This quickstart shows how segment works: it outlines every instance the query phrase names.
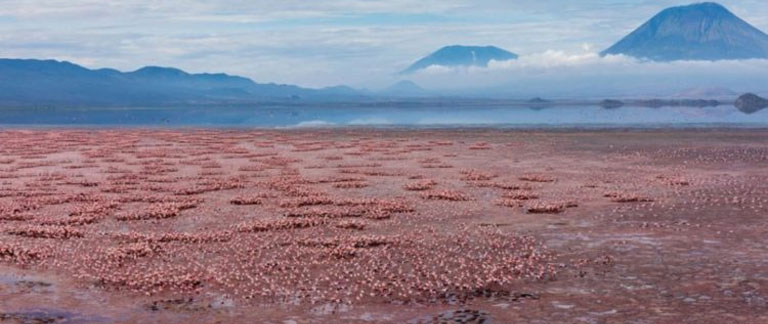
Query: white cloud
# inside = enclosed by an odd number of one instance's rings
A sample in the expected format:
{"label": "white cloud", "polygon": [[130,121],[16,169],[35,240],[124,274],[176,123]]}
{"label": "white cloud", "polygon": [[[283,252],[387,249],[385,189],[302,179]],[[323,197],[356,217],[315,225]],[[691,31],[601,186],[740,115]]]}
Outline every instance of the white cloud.
{"label": "white cloud", "polygon": [[502,61],[491,60],[487,67],[471,66],[459,66],[453,67],[434,65],[416,73],[417,75],[466,75],[473,74],[486,75],[496,73],[513,73],[536,74],[570,70],[578,70],[590,67],[626,66],[638,64],[642,64],[641,60],[621,55],[610,55],[602,57],[596,52],[567,53],[559,50],[547,50],[543,52],[521,55],[518,59]]}
{"label": "white cloud", "polygon": [[588,64],[597,64],[604,60],[613,62],[625,59],[620,57],[601,58],[597,52],[588,52],[573,54],[569,54],[563,51],[555,50],[548,50],[544,52],[521,56],[519,60],[501,61],[490,61],[488,69],[514,69],[519,67],[548,69],[560,67],[582,66]]}
{"label": "white cloud", "polygon": [[768,84],[768,60],[683,61],[669,62],[659,62],[647,61],[621,55],[600,56],[598,52],[582,52],[568,53],[557,50],[548,50],[543,52],[523,55],[516,60],[490,62],[488,67],[454,67],[432,66],[411,76],[413,80],[424,87],[446,91],[461,89],[493,89],[495,94],[502,95],[517,94],[524,95],[535,94],[571,96],[581,95],[649,93],[670,94],[687,88],[713,86],[731,87],[734,91],[765,91],[764,84]]}
{"label": "white cloud", "polygon": [[500,72],[530,73],[534,74],[540,72],[557,72],[571,70],[592,70],[597,73],[615,73],[619,74],[634,70],[638,71],[671,73],[684,71],[697,72],[704,72],[710,69],[720,69],[736,71],[752,70],[768,68],[768,60],[762,59],[740,60],[702,61],[683,61],[661,62],[645,60],[623,55],[610,55],[602,56],[597,52],[568,53],[558,50],[547,50],[543,52],[521,55],[517,60],[497,61],[490,61],[487,67],[467,66],[451,67],[434,65],[416,73],[423,75],[456,74],[486,74]]}

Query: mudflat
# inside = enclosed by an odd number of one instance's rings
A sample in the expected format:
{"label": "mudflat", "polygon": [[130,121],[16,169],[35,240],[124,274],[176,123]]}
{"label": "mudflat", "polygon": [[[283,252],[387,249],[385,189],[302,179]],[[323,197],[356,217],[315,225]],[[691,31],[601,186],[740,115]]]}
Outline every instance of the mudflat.
{"label": "mudflat", "polygon": [[0,141],[0,322],[24,323],[492,323],[767,323],[768,313],[768,131],[725,129],[697,130],[553,131],[482,129],[420,130],[397,129],[217,130],[58,129],[1,131]]}

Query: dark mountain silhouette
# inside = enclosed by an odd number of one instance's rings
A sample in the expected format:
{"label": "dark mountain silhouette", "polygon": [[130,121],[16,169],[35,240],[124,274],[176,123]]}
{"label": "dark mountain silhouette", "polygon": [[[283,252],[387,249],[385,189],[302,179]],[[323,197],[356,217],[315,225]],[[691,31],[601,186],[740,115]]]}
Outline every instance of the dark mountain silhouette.
{"label": "dark mountain silhouette", "polygon": [[768,35],[736,16],[723,6],[716,3],[709,2],[669,8],[661,12],[614,45],[601,53],[602,55],[620,54],[657,61],[694,60],[719,60],[768,58]]}
{"label": "dark mountain silhouette", "polygon": [[290,85],[266,84],[256,83],[247,78],[223,74],[191,74],[175,68],[157,67],[145,67],[132,72],[122,72],[112,69],[88,69],[69,62],[49,60],[0,59],[0,104],[7,106],[156,106],[186,104],[204,104],[245,103],[303,99],[312,100],[319,99],[330,100],[355,94],[350,91],[308,89]]}
{"label": "dark mountain silhouette", "polygon": [[432,65],[453,67],[458,66],[477,66],[486,67],[491,60],[502,61],[517,59],[518,55],[500,48],[492,46],[468,46],[454,45],[444,47],[429,55],[415,62],[401,73],[406,74],[415,72],[426,68]]}
{"label": "dark mountain silhouette", "polygon": [[751,93],[747,93],[742,95],[735,101],[734,105],[741,111],[747,113],[753,113],[759,111],[763,109],[768,108],[768,99],[766,99]]}

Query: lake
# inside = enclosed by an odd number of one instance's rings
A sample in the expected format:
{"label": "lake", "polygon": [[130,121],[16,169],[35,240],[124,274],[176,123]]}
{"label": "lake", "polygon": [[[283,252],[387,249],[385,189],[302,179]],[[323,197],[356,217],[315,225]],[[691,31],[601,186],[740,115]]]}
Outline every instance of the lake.
{"label": "lake", "polygon": [[724,105],[716,107],[664,107],[660,108],[628,107],[609,109],[596,106],[509,107],[455,106],[429,107],[316,107],[228,107],[136,108],[38,109],[34,108],[0,109],[0,125],[13,128],[34,126],[49,127],[154,127],[275,128],[298,127],[469,127],[550,128],[570,127],[583,128],[621,128],[625,127],[644,128],[669,127],[768,127],[768,109],[749,114],[744,113],[732,106]]}

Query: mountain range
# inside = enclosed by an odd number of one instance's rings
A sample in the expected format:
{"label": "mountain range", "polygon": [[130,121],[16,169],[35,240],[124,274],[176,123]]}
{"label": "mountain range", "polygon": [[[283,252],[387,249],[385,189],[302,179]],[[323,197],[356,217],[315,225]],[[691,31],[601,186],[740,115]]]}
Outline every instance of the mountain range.
{"label": "mountain range", "polygon": [[231,104],[276,101],[295,101],[299,100],[355,98],[360,95],[356,90],[337,87],[321,89],[309,89],[291,85],[267,84],[257,83],[247,78],[225,74],[193,74],[174,68],[149,66],[130,72],[123,72],[113,69],[90,69],[65,61],[21,59],[0,59],[0,104],[7,106],[49,105],[56,106],[137,106],[147,105],[158,106],[196,104]]}
{"label": "mountain range", "polygon": [[720,4],[709,2],[669,8],[662,11],[611,47],[602,52],[602,55],[619,54],[657,61],[697,60],[726,60],[768,58],[768,35],[738,17]]}
{"label": "mountain range", "polygon": [[441,48],[425,57],[420,59],[401,72],[401,74],[408,74],[434,66],[456,67],[459,66],[474,66],[487,67],[490,61],[504,61],[517,59],[519,55],[494,46],[473,46],[453,45]]}
{"label": "mountain range", "polygon": [[[440,96],[477,97],[508,97],[512,95],[524,96],[549,90],[560,91],[560,95],[582,95],[600,81],[569,83],[565,89],[551,90],[558,86],[551,80],[533,80],[525,78],[514,78],[517,86],[503,85],[481,89],[455,89],[443,92],[425,89],[411,81],[404,80],[382,90],[376,91],[339,86],[316,89],[270,83],[258,83],[248,78],[220,73],[192,74],[176,68],[151,66],[128,72],[108,68],[90,69],[65,61],[25,59],[0,59],[0,107],[19,106],[121,106],[226,105],[266,103],[302,104],[316,102],[350,102],[394,98],[419,98]],[[658,61],[768,58],[768,35],[750,25],[719,4],[710,2],[665,9],[601,54],[620,54]],[[504,61],[517,59],[519,55],[495,46],[473,46],[454,45],[443,47],[409,66],[400,74],[409,74],[434,66],[458,67],[476,66],[485,67],[492,61]],[[727,86],[720,77],[712,88],[694,88],[676,95],[680,98],[731,98],[736,92],[716,86]],[[634,85],[623,88],[616,86],[621,82],[603,82],[598,90],[618,95],[627,89],[639,88]],[[745,80],[732,87],[741,88],[746,86],[761,93],[760,82]]]}

